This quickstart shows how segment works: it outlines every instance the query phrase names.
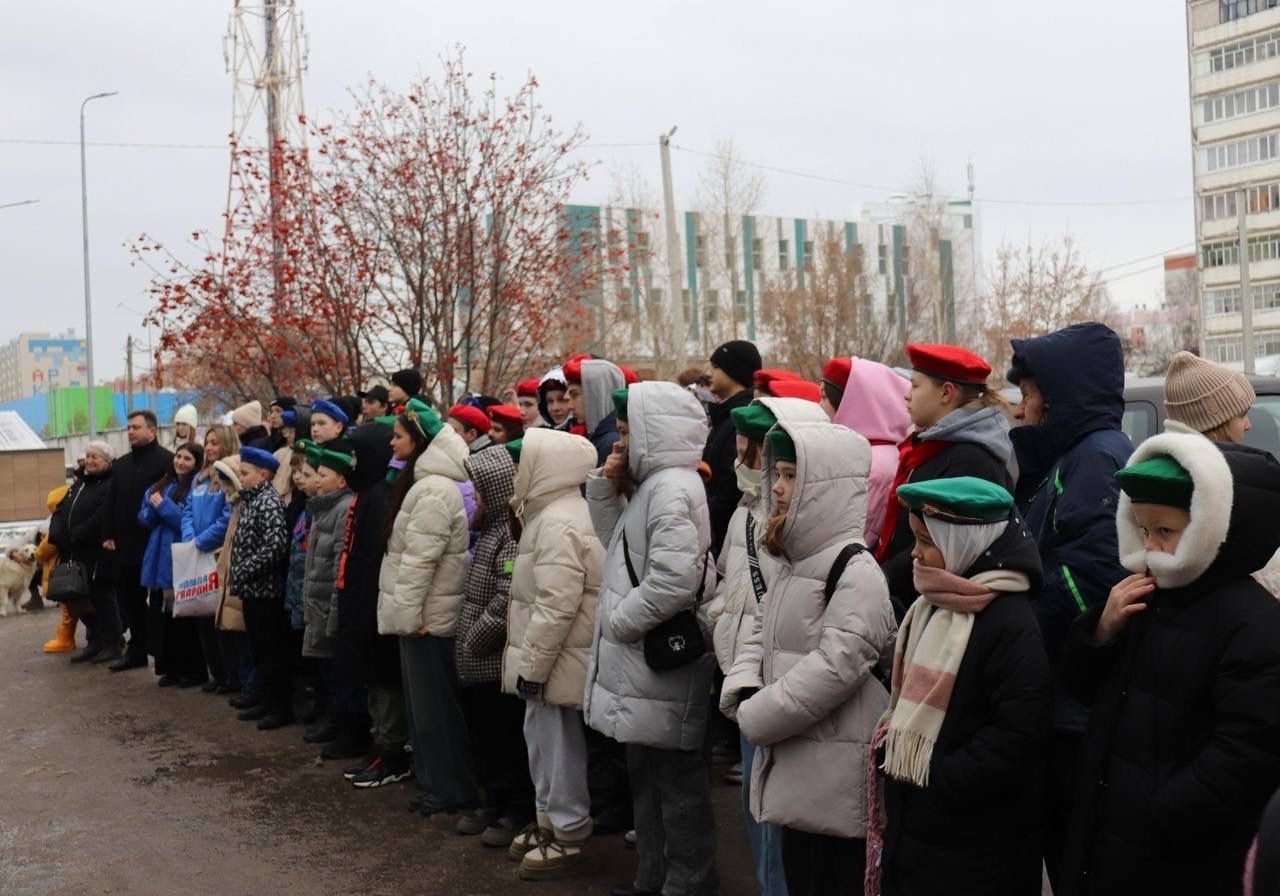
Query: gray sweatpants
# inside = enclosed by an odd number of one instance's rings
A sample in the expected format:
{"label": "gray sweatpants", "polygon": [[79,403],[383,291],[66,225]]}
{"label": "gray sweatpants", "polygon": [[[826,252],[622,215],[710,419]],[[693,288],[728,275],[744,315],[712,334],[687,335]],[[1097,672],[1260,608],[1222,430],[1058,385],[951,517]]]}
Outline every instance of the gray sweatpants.
{"label": "gray sweatpants", "polygon": [[407,716],[403,691],[401,687],[390,687],[383,685],[369,685],[367,689],[367,707],[371,722],[371,734],[374,745],[381,753],[388,754],[402,753],[408,737],[407,726]]}
{"label": "gray sweatpants", "polygon": [[536,809],[548,817],[557,836],[570,840],[580,839],[590,834],[592,824],[587,772],[587,754],[583,719],[578,710],[530,701],[526,705],[524,734],[528,750],[530,774],[534,784]]}
{"label": "gray sweatpants", "polygon": [[626,750],[634,802],[638,863],[634,886],[637,890],[671,896],[708,896],[718,891],[718,878],[715,863],[715,826],[711,803],[709,768],[701,751],[686,751],[627,744]]}

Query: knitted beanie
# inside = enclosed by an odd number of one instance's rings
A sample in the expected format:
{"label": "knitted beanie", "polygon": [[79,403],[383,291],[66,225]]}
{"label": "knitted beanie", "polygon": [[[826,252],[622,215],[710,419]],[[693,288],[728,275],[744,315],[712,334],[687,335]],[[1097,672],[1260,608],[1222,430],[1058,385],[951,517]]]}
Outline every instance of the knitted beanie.
{"label": "knitted beanie", "polygon": [[711,354],[710,363],[718,367],[733,380],[745,388],[752,388],[754,373],[762,367],[762,360],[757,348],[753,343],[743,340],[732,340],[721,345]]}
{"label": "knitted beanie", "polygon": [[232,422],[246,429],[250,429],[262,425],[263,411],[261,403],[256,399],[235,409],[232,413]]}
{"label": "knitted beanie", "polygon": [[1204,360],[1184,350],[1175,355],[1168,369],[1164,383],[1164,400],[1167,414],[1169,418],[1204,433],[1246,414],[1256,399],[1255,390],[1244,375],[1218,364]]}

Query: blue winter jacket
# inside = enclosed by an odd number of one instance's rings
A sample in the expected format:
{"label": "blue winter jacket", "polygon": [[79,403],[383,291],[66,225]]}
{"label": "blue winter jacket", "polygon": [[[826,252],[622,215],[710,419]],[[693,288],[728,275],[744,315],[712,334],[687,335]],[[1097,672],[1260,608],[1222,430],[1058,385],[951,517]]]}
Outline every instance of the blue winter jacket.
{"label": "blue winter jacket", "polygon": [[184,506],[182,520],[181,541],[195,541],[197,549],[203,552],[212,553],[223,547],[232,508],[215,477],[211,476],[206,479],[197,478],[193,484]]}
{"label": "blue winter jacket", "polygon": [[[1076,324],[1041,337],[1012,340],[1014,354],[1009,379],[1016,383],[1025,377],[1033,379],[1045,399],[1045,416],[1041,425],[1017,427],[1010,433],[1019,465],[1018,504],[1029,530],[1037,539],[1044,571],[1044,586],[1032,603],[1052,661],[1056,664],[1072,622],[1083,612],[1106,601],[1112,586],[1129,574],[1119,563],[1116,529],[1116,510],[1119,490],[1114,473],[1126,464],[1134,446],[1122,430],[1124,373],[1122,347],[1117,334],[1101,323]],[[1069,730],[1083,729],[1084,710],[1062,698],[1054,714],[1057,727]]]}
{"label": "blue winter jacket", "polygon": [[171,547],[173,543],[181,540],[183,508],[172,500],[173,493],[178,484],[172,481],[163,491],[163,498],[159,505],[153,508],[149,500],[151,489],[147,488],[137,515],[138,523],[149,532],[142,560],[140,583],[145,588],[158,590],[173,587]]}

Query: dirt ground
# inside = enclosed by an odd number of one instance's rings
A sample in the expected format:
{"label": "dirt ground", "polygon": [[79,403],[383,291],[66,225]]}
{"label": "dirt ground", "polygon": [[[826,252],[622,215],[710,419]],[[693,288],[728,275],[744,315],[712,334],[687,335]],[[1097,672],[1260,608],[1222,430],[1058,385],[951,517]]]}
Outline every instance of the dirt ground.
{"label": "dirt ground", "polygon": [[[604,896],[610,887],[630,882],[635,859],[618,836],[594,838],[591,870],[567,881],[520,882],[504,853],[452,833],[452,819],[423,819],[406,811],[409,783],[359,792],[340,778],[341,762],[320,763],[317,750],[301,742],[301,725],[263,734],[237,719],[225,700],[192,690],[159,689],[149,669],[110,674],[103,666],[69,664],[67,655],[45,656],[39,647],[52,633],[56,610],[0,619],[0,895],[13,896],[208,894],[246,896],[261,894],[499,894]],[[723,895],[746,896],[754,891],[736,787],[721,784],[722,768],[714,774]]]}

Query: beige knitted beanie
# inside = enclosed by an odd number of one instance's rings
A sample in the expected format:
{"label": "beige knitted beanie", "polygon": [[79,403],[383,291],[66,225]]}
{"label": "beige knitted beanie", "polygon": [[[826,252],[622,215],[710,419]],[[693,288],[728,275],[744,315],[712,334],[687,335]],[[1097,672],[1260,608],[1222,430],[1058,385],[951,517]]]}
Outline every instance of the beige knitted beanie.
{"label": "beige knitted beanie", "polygon": [[1245,375],[1218,364],[1204,360],[1185,350],[1175,355],[1168,369],[1164,383],[1164,401],[1168,417],[1203,433],[1222,425],[1235,418],[1246,414],[1256,398],[1254,390]]}

